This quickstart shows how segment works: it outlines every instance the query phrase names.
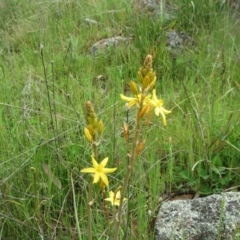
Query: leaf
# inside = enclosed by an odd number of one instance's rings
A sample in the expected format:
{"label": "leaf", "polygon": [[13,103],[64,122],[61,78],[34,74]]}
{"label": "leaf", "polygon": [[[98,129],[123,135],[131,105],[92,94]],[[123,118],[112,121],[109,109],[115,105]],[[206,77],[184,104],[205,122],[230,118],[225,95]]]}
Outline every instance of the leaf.
{"label": "leaf", "polygon": [[222,167],[223,166],[222,161],[219,155],[217,155],[213,157],[212,162],[215,167]]}
{"label": "leaf", "polygon": [[59,189],[62,189],[62,185],[60,181],[53,173],[48,165],[44,163],[42,163],[42,166],[45,173],[50,179],[53,184]]}
{"label": "leaf", "polygon": [[200,188],[199,193],[203,195],[208,195],[212,193],[213,191],[211,187],[212,186],[206,185],[202,185]]}
{"label": "leaf", "polygon": [[184,179],[189,179],[190,177],[189,171],[187,170],[181,170],[183,171],[179,172],[179,175]]}

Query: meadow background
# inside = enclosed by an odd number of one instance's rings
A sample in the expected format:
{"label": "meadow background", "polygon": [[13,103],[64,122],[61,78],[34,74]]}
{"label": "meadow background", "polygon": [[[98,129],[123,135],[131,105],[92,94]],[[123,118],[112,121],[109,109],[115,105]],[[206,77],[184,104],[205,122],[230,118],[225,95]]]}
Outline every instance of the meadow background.
{"label": "meadow background", "polygon": [[[160,205],[162,196],[173,192],[191,190],[195,191],[203,196],[228,190],[238,191],[240,176],[240,52],[240,33],[239,26],[240,16],[233,13],[231,7],[223,1],[172,1],[178,8],[175,18],[167,20],[155,15],[134,10],[129,0],[109,1],[82,0],[43,1],[33,0],[0,0],[0,78],[1,82],[0,95],[0,239],[87,239],[87,225],[86,200],[88,185],[91,178],[80,173],[80,169],[90,166],[91,151],[82,131],[85,125],[84,112],[85,101],[91,100],[99,117],[104,122],[105,126],[100,152],[101,157],[109,157],[108,167],[117,167],[118,171],[110,177],[111,187],[115,188],[121,184],[126,170],[129,146],[125,143],[122,132],[122,125],[127,115],[124,105],[119,96],[120,93],[129,94],[128,87],[129,79],[137,80],[137,72],[147,54],[152,54],[154,58],[154,69],[157,75],[156,90],[164,100],[164,107],[173,111],[167,117],[168,126],[164,127],[160,118],[153,116],[150,125],[142,130],[142,139],[146,139],[146,145],[135,167],[129,188],[127,222],[123,229],[128,230],[128,239],[154,239],[154,220]],[[166,32],[174,29],[183,31],[193,38],[197,44],[176,55],[166,50]],[[107,234],[99,191],[96,186],[94,198],[95,202],[93,209],[93,239],[107,239]],[[90,54],[91,45],[102,39],[116,36],[132,38],[129,42],[100,51],[96,56]],[[134,111],[129,111],[128,121],[131,126],[134,117]],[[83,19],[94,19],[99,24],[91,24]]]}

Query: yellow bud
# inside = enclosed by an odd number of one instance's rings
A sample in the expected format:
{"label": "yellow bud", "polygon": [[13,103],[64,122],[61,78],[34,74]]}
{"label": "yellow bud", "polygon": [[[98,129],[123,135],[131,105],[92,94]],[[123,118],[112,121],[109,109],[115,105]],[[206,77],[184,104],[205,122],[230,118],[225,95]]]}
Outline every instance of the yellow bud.
{"label": "yellow bud", "polygon": [[92,118],[89,116],[86,117],[86,122],[87,124],[91,124],[92,122]]}
{"label": "yellow bud", "polygon": [[148,75],[144,77],[142,85],[142,88],[145,89],[148,87],[150,80],[149,76]]}
{"label": "yellow bud", "polygon": [[148,54],[150,55],[147,55],[144,61],[144,62],[143,66],[149,70],[153,67],[152,66],[153,59],[152,55]]}
{"label": "yellow bud", "polygon": [[131,80],[130,83],[129,82],[131,92],[135,95],[138,95],[138,90],[137,86],[135,82]]}
{"label": "yellow bud", "polygon": [[155,86],[156,80],[156,75],[151,81],[148,86],[148,90],[153,90],[151,89]]}
{"label": "yellow bud", "polygon": [[151,119],[151,115],[152,111],[149,111],[147,117],[146,121],[146,125],[148,125],[149,124]]}
{"label": "yellow bud", "polygon": [[141,70],[141,72],[144,78],[146,76],[148,72],[146,68],[142,67]]}
{"label": "yellow bud", "polygon": [[149,111],[149,105],[147,104],[145,105],[144,105],[141,111],[138,116],[140,119]]}
{"label": "yellow bud", "polygon": [[143,149],[143,148],[145,144],[145,140],[141,142],[138,146],[136,154],[138,156]]}
{"label": "yellow bud", "polygon": [[93,126],[92,125],[88,125],[87,128],[91,136],[94,136],[95,134],[95,130]]}
{"label": "yellow bud", "polygon": [[143,83],[143,80],[144,78],[141,71],[138,71],[138,77],[141,84]]}
{"label": "yellow bud", "polygon": [[92,126],[95,130],[97,128],[98,124],[98,120],[95,116],[95,118],[93,118]]}
{"label": "yellow bud", "polygon": [[97,127],[99,135],[101,135],[103,131],[104,126],[102,121],[100,121],[102,120],[98,121],[98,126]]}
{"label": "yellow bud", "polygon": [[91,143],[93,141],[92,136],[89,131],[88,128],[84,128],[84,133],[86,138],[89,143]]}
{"label": "yellow bud", "polygon": [[92,104],[90,101],[87,101],[85,105],[85,115],[86,123],[88,124],[92,124],[96,118],[96,116],[93,105]]}
{"label": "yellow bud", "polygon": [[127,123],[123,123],[123,132],[125,140],[128,141],[129,137],[128,123],[127,125]]}

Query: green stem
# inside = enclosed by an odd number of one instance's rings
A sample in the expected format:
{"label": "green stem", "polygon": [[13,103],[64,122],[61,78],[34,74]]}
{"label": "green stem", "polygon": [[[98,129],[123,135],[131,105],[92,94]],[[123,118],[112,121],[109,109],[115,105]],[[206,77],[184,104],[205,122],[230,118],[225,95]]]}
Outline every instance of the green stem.
{"label": "green stem", "polygon": [[139,136],[140,130],[140,119],[139,115],[143,107],[143,104],[144,96],[142,96],[140,107],[138,110],[136,118],[136,123],[135,134],[134,138],[128,167],[127,171],[126,176],[124,179],[123,187],[122,187],[120,203],[119,207],[114,220],[114,226],[115,224],[114,232],[115,230],[114,238],[112,238],[112,240],[116,240],[118,239],[119,231],[121,223],[122,217],[122,210],[124,201],[124,197],[126,194],[129,183],[130,178],[133,167],[135,162],[137,158],[136,152],[137,150]]}
{"label": "green stem", "polygon": [[92,225],[91,220],[92,222],[92,214],[91,207],[93,203],[92,200],[93,202],[92,197],[92,191],[93,181],[91,181],[89,187],[88,198],[87,202],[88,222],[88,240],[92,240]]}
{"label": "green stem", "polygon": [[107,198],[106,193],[104,190],[103,194],[103,206],[106,219],[108,228],[110,227],[109,216],[108,209],[107,208],[106,201],[104,201],[105,198]]}
{"label": "green stem", "polygon": [[77,209],[76,198],[74,186],[72,175],[71,173],[71,181],[72,189],[73,197],[74,209],[76,224],[76,226],[78,234],[79,240],[82,240],[81,235],[81,231],[79,223],[78,213]]}
{"label": "green stem", "polygon": [[41,220],[38,218],[40,217],[38,208],[39,202],[38,203],[37,189],[37,184],[36,173],[36,169],[32,167],[33,168],[31,168],[33,172],[34,182],[34,203],[35,213],[37,221]]}

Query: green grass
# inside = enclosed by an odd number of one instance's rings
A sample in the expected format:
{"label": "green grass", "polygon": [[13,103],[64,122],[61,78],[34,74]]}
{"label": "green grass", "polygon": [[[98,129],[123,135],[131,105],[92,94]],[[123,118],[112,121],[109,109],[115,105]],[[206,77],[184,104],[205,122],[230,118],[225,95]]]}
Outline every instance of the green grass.
{"label": "green grass", "polygon": [[[129,1],[91,1],[26,1],[3,0],[0,6],[0,27],[1,31],[0,48],[0,76],[1,80],[0,105],[0,141],[1,145],[0,158],[0,197],[1,210],[0,217],[0,239],[87,239],[87,194],[90,177],[80,174],[79,170],[90,165],[90,149],[83,135],[85,101],[91,100],[99,117],[105,124],[104,139],[100,149],[100,156],[109,158],[109,167],[117,166],[119,171],[110,178],[112,188],[121,185],[126,166],[128,148],[125,143],[121,131],[122,122],[126,120],[124,104],[118,97],[131,79],[137,80],[137,72],[147,54],[154,54],[154,67],[158,80],[156,87],[158,92],[164,100],[164,106],[173,112],[167,116],[168,126],[163,128],[162,121],[153,115],[150,125],[142,130],[142,139],[146,139],[146,145],[132,176],[129,188],[129,200],[128,239],[153,239],[152,224],[160,203],[159,198],[161,194],[184,189],[192,189],[204,195],[222,191],[237,186],[240,179],[240,135],[239,52],[240,34],[237,28],[238,19],[229,17],[227,6],[200,1],[194,8],[186,1],[182,1],[177,19],[165,22],[158,17],[152,17],[134,12]],[[186,32],[195,38],[198,46],[173,58],[164,48],[164,31],[175,29]],[[107,239],[106,227],[98,189],[94,185],[93,230],[93,239]],[[121,34],[127,37],[134,36],[132,41],[128,44],[110,48],[94,57],[88,53],[92,43],[107,37],[112,37]],[[100,25],[90,25],[83,20],[87,17],[98,21]],[[46,72],[45,78],[40,48],[40,43],[43,47],[43,60]],[[130,111],[130,122],[134,116],[134,112]],[[101,79],[95,79],[99,75],[104,75]],[[36,169],[36,176],[32,169]]]}

